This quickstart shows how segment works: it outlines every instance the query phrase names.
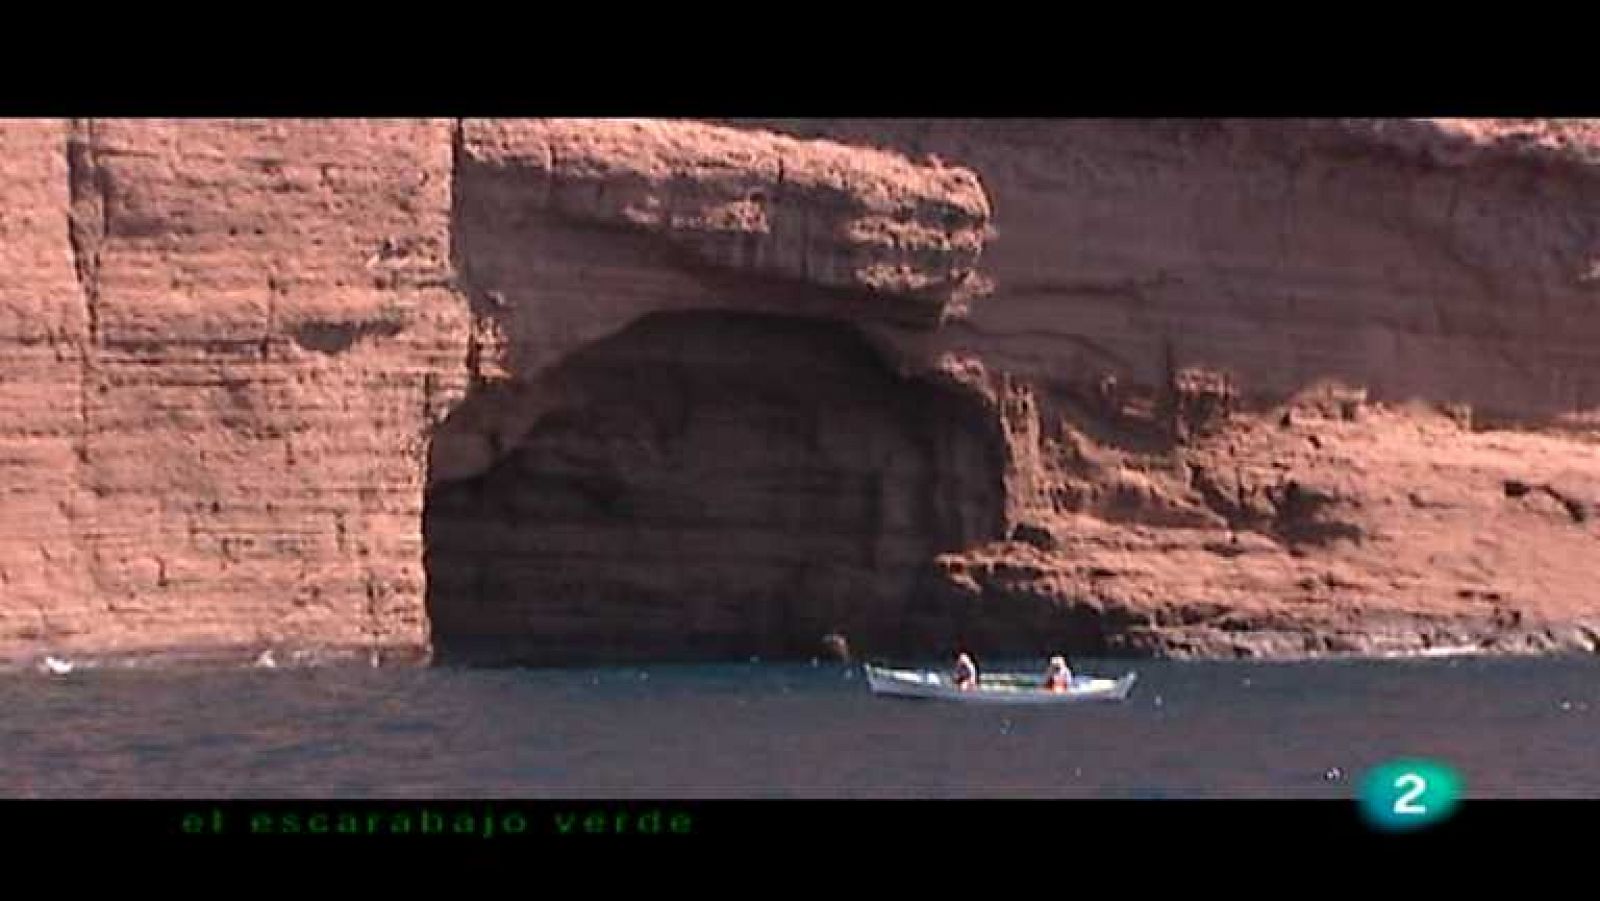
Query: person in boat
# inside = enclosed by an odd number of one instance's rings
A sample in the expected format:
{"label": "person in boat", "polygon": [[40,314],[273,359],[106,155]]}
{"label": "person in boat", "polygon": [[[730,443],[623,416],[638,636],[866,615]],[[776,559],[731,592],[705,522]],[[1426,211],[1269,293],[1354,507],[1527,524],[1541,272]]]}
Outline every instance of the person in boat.
{"label": "person in boat", "polygon": [[976,689],[978,682],[978,675],[976,665],[968,654],[963,652],[958,655],[955,665],[953,676],[954,685],[959,689],[966,690]]}
{"label": "person in boat", "polygon": [[1072,678],[1071,671],[1064,657],[1059,655],[1051,658],[1047,666],[1044,681],[1044,688],[1049,691],[1056,692],[1065,692],[1070,689]]}

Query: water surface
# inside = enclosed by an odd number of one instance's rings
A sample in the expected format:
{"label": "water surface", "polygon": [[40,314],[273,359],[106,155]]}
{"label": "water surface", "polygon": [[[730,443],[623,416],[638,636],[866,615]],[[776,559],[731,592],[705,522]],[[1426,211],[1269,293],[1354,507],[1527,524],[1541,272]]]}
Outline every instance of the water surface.
{"label": "water surface", "polygon": [[62,679],[16,673],[0,676],[0,797],[551,798],[1349,797],[1364,769],[1394,757],[1434,757],[1460,770],[1469,797],[1600,797],[1600,662],[1587,659],[1500,659],[1248,663],[1244,662],[1075,661],[1077,669],[1106,676],[1137,668],[1141,679],[1126,704],[1000,708],[872,697],[859,671],[837,665],[769,664],[554,670],[80,670]]}

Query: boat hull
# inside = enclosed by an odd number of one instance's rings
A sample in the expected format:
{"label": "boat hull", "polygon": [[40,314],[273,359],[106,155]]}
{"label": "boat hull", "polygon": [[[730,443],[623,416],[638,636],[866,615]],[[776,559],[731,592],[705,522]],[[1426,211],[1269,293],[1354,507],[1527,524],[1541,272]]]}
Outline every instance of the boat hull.
{"label": "boat hull", "polygon": [[1039,685],[1040,677],[1015,674],[1002,674],[982,677],[976,689],[958,689],[947,676],[933,671],[893,669],[868,665],[865,670],[873,694],[890,697],[946,700],[964,703],[1045,705],[1121,701],[1128,697],[1137,678],[1137,673],[1131,672],[1116,680],[1076,676],[1070,690],[1063,692],[1045,690]]}

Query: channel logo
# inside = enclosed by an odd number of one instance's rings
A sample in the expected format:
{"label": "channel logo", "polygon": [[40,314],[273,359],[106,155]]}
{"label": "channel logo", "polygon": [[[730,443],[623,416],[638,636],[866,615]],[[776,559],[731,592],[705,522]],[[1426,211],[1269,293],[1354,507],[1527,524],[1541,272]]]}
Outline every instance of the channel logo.
{"label": "channel logo", "polygon": [[1463,787],[1462,780],[1454,770],[1438,762],[1419,759],[1404,759],[1383,764],[1368,772],[1361,785],[1360,803],[1365,819],[1374,828],[1391,832],[1414,831],[1435,825],[1449,818],[1459,805]]}

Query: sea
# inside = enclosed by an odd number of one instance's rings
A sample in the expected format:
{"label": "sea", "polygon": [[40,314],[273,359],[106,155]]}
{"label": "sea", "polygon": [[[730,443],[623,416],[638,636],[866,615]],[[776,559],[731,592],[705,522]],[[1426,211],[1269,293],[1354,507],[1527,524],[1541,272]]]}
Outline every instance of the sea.
{"label": "sea", "polygon": [[[1074,660],[1075,671],[1103,676],[1140,673],[1132,696],[1123,703],[1034,707],[983,706],[875,697],[858,667],[827,662],[636,666],[580,669],[289,669],[79,668],[64,677],[17,672],[0,675],[0,794],[2,798],[743,799],[1066,798],[1070,799],[1353,798],[1363,774],[1396,759],[1426,759],[1453,768],[1467,798],[1600,798],[1600,658],[1454,658],[1418,660],[1326,660],[1309,662]],[[985,662],[988,669],[1040,669],[1044,661]]]}

